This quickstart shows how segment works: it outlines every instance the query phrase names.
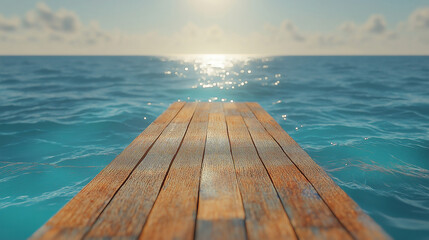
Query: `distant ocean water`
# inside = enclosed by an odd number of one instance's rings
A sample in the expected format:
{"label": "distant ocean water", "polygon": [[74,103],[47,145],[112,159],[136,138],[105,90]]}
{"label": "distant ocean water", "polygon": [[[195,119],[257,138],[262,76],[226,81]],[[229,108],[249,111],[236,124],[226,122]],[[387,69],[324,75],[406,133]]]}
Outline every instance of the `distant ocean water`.
{"label": "distant ocean water", "polygon": [[155,57],[0,57],[0,239],[20,239],[28,237],[54,214],[174,101],[258,101],[334,180],[348,194],[395,239],[426,239],[429,235],[429,57],[247,57],[217,56]]}

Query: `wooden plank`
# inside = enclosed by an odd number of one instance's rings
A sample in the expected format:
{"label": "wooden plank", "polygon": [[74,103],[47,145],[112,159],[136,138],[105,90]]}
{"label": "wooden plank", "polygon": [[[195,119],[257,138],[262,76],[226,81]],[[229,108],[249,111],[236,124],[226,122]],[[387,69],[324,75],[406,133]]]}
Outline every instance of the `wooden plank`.
{"label": "wooden plank", "polygon": [[388,239],[387,235],[357,205],[299,146],[257,103],[219,103],[174,103],[61,210],[33,235],[32,239],[79,239],[83,238],[168,239],[275,239],[291,238],[334,239]]}
{"label": "wooden plank", "polygon": [[124,183],[131,173],[165,128],[182,108],[185,103],[174,103],[150,125],[121,153],[89,183],[69,202],[31,237],[31,239],[80,239],[85,234],[120,187]]}
{"label": "wooden plank", "polygon": [[355,239],[390,239],[377,224],[366,214],[358,206],[327,174],[324,170],[313,161],[310,157],[280,126],[258,103],[246,103],[267,131],[278,143],[286,154],[312,184],[318,193],[341,223]]}
{"label": "wooden plank", "polygon": [[177,155],[172,164],[160,193],[152,209],[139,239],[193,239],[195,228],[200,177],[202,163],[206,138],[210,105],[209,103],[199,103],[196,111]]}
{"label": "wooden plank", "polygon": [[295,233],[281,202],[266,170],[264,166],[259,158],[242,116],[237,112],[235,103],[225,103],[224,105],[229,138],[238,181],[246,216],[245,223],[246,223],[247,235],[249,239],[296,239]]}
{"label": "wooden plank", "polygon": [[233,161],[231,155],[225,120],[221,103],[212,103],[212,111],[209,116],[209,123],[207,133],[206,147],[205,149],[201,175],[200,188],[197,218],[196,239],[218,239],[222,240],[235,239],[245,239],[245,227],[244,220],[245,216],[241,198],[236,178]]}
{"label": "wooden plank", "polygon": [[299,239],[352,239],[350,235],[338,221],[329,208],[305,177],[290,160],[271,136],[256,118],[245,103],[237,103],[237,108],[243,118],[251,136],[259,156],[268,172],[292,224]]}
{"label": "wooden plank", "polygon": [[162,184],[170,165],[178,150],[185,134],[196,107],[196,103],[187,103],[182,109],[165,129],[144,158],[132,173],[129,178],[124,184],[101,214],[87,235],[87,239],[104,238],[136,239],[140,234],[143,226],[160,190]]}

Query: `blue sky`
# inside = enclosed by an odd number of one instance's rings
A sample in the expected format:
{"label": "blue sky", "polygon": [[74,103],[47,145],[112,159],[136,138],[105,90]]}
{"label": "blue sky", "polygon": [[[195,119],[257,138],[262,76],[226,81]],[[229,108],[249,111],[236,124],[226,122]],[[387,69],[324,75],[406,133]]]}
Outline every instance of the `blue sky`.
{"label": "blue sky", "polygon": [[[155,54],[198,53],[237,53],[310,55],[353,54],[429,54],[429,1],[415,0],[411,1],[389,0],[368,1],[336,0],[317,1],[279,0],[266,1],[256,0],[126,0],[120,1],[104,0],[42,1],[20,0],[0,0],[0,42],[0,54],[40,54],[68,54],[72,53],[89,54]],[[33,21],[45,21],[32,28],[24,27],[22,23],[28,15],[44,12],[47,8],[57,21],[70,15],[79,27],[79,32],[65,34],[44,19],[33,17]],[[91,35],[105,35],[105,42],[96,38],[87,39]],[[379,32],[371,30],[371,24],[378,24]],[[91,42],[92,46],[85,46],[84,41]],[[340,30],[347,29],[348,35]]]}

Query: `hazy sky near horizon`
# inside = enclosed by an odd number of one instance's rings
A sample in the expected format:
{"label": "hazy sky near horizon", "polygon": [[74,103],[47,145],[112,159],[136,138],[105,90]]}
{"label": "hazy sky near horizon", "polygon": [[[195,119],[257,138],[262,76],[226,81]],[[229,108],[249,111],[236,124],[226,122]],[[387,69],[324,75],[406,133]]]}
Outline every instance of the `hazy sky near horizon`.
{"label": "hazy sky near horizon", "polygon": [[30,0],[0,0],[0,54],[39,54],[56,55],[60,54],[111,55],[118,54],[123,55],[214,54],[314,55],[425,55],[429,54],[429,0],[416,0],[411,1],[395,0],[361,1],[345,0],[307,1],[291,0],[146,0],[125,0],[121,1],[103,0],[36,1]]}

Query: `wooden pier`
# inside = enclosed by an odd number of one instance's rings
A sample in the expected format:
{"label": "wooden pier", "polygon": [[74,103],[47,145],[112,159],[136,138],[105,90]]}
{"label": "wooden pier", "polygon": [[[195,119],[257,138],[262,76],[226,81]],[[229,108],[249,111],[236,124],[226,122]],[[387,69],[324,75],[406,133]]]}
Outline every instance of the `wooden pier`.
{"label": "wooden pier", "polygon": [[258,103],[191,103],[175,102],[149,126],[120,154],[69,202],[30,238],[35,239],[102,239],[118,238],[125,239],[339,239],[390,239],[383,231],[309,156]]}

